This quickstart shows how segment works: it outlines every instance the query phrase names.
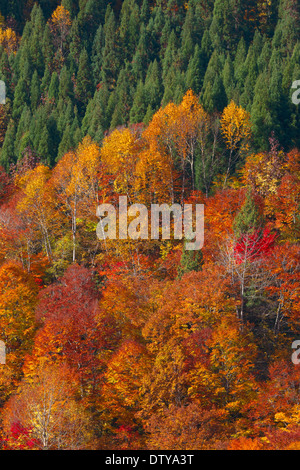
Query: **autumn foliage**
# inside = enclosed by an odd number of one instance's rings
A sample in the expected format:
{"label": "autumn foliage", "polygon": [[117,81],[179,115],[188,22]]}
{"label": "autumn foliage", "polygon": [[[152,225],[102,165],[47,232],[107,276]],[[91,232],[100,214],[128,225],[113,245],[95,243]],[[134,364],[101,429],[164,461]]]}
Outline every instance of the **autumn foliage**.
{"label": "autumn foliage", "polygon": [[[213,162],[207,153],[212,144],[214,120],[200,104],[197,96],[190,89],[178,104],[171,102],[157,111],[147,125],[140,127],[120,126],[105,135],[101,145],[87,135],[52,167],[33,161],[18,165],[10,175],[0,170],[0,330],[7,347],[7,362],[0,369],[1,443],[2,449],[151,449],[188,450],[207,449],[252,450],[298,449],[300,445],[299,410],[299,367],[291,362],[291,345],[299,331],[300,320],[299,243],[300,154],[298,150],[282,152],[273,141],[269,152],[250,153],[251,123],[247,112],[232,101],[218,117],[225,153],[217,157],[225,160],[222,174],[215,175],[203,192],[196,189],[196,154],[207,170]],[[197,203],[205,205],[205,240],[201,253],[187,253],[183,240],[98,240],[96,234],[97,223],[96,208],[102,201],[117,205],[119,195],[127,195],[129,203]],[[70,19],[63,7],[57,7],[48,22],[64,57],[63,42],[69,33]],[[236,171],[237,160],[244,164]]]}

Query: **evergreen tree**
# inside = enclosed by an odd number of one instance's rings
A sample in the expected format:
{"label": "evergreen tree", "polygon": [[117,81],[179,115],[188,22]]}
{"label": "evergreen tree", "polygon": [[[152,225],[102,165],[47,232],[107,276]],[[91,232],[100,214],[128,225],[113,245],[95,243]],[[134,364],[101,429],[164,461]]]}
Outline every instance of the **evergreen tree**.
{"label": "evergreen tree", "polygon": [[227,103],[227,99],[222,78],[222,72],[223,68],[222,61],[222,56],[219,55],[217,51],[214,51],[209,62],[205,75],[204,79],[203,86],[200,98],[203,105],[206,111],[210,113],[214,112],[215,110],[222,111]]}
{"label": "evergreen tree", "polygon": [[13,105],[12,116],[15,120],[19,119],[23,110],[24,105],[27,104],[28,96],[28,92],[26,83],[25,78],[21,77],[18,82],[15,91]]}
{"label": "evergreen tree", "polygon": [[3,144],[1,151],[0,158],[0,165],[2,166],[8,171],[11,164],[15,162],[16,158],[15,157],[15,150],[14,152],[16,133],[16,128],[15,124],[13,120],[10,120],[8,126]]}
{"label": "evergreen tree", "polygon": [[237,214],[234,220],[233,225],[233,229],[236,236],[238,238],[243,234],[250,233],[258,229],[262,228],[263,221],[255,202],[253,195],[251,190],[248,190],[246,194],[245,200],[240,210]]}
{"label": "evergreen tree", "polygon": [[50,83],[48,91],[48,98],[51,100],[57,100],[59,95],[59,79],[58,75],[56,71],[55,70],[52,74]]}
{"label": "evergreen tree", "polygon": [[118,48],[116,30],[116,21],[114,13],[109,4],[106,13],[104,28],[105,45],[104,46],[102,56],[101,81],[106,82],[112,89],[115,85],[117,80],[119,68]]}
{"label": "evergreen tree", "polygon": [[144,86],[144,84],[142,80],[140,80],[137,85],[136,90],[134,95],[133,104],[130,111],[130,122],[133,123],[139,123],[143,121],[143,116],[144,118],[147,108],[147,104]]}
{"label": "evergreen tree", "polygon": [[95,36],[92,47],[91,60],[93,72],[94,82],[95,85],[99,84],[101,71],[103,56],[102,58],[102,53],[104,46],[104,33],[102,24],[100,24],[95,35]]}
{"label": "evergreen tree", "polygon": [[269,76],[265,71],[259,75],[255,86],[254,93],[254,98],[253,103],[251,107],[251,116],[252,130],[254,138],[255,147],[258,151],[267,150],[268,148],[268,140],[271,134],[272,130],[272,118],[269,109]]}
{"label": "evergreen tree", "polygon": [[88,54],[86,50],[87,49],[83,49],[80,55],[78,72],[76,80],[76,95],[80,102],[85,106],[92,97],[93,95],[93,85],[91,64],[90,63]]}
{"label": "evergreen tree", "polygon": [[32,78],[30,90],[30,99],[31,109],[34,110],[36,109],[39,103],[40,99],[41,92],[40,91],[40,79],[39,79],[37,70],[35,70],[35,71]]}
{"label": "evergreen tree", "polygon": [[74,97],[74,88],[71,77],[71,74],[68,68],[64,65],[61,71],[59,79],[59,97],[65,101],[65,103],[69,99],[73,99]]}
{"label": "evergreen tree", "polygon": [[192,251],[184,249],[181,257],[180,264],[178,268],[178,279],[181,279],[184,274],[192,271],[196,271],[197,272],[202,270],[203,262],[203,255],[202,250],[196,250]]}
{"label": "evergreen tree", "polygon": [[159,65],[156,59],[148,67],[147,75],[145,81],[145,92],[147,105],[150,105],[153,110],[157,110],[160,107],[163,94],[162,79]]}
{"label": "evergreen tree", "polygon": [[205,64],[202,52],[198,44],[196,44],[194,53],[192,57],[190,58],[185,77],[185,86],[186,90],[191,89],[197,94],[199,94],[202,88],[204,73],[205,75]]}
{"label": "evergreen tree", "polygon": [[127,124],[129,121],[129,114],[132,103],[132,89],[130,85],[128,69],[121,69],[118,80],[117,85],[115,92],[116,96],[116,105],[113,113],[111,122],[110,126],[113,130],[116,126]]}

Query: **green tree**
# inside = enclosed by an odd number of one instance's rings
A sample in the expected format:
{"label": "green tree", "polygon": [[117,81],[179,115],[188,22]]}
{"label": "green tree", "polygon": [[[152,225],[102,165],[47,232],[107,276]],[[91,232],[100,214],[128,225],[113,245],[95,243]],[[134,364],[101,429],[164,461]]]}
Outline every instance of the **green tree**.
{"label": "green tree", "polygon": [[10,119],[3,144],[1,151],[0,158],[0,164],[7,170],[8,170],[11,164],[16,162],[15,161],[15,150],[14,152],[16,133],[16,126],[14,121]]}

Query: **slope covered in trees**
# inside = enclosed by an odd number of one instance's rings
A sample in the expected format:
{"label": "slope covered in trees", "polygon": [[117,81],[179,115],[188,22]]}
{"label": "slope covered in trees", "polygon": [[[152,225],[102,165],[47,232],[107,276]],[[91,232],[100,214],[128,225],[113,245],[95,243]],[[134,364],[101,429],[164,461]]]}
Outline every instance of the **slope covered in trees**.
{"label": "slope covered in trees", "polygon": [[[241,1],[237,0],[137,1],[75,0],[0,2],[0,77],[7,85],[7,103],[0,106],[0,338],[6,345],[6,364],[0,366],[0,440],[2,449],[271,449],[300,449],[299,405],[300,364],[292,358],[292,344],[299,334],[300,254],[300,198],[299,107],[292,102],[293,82],[300,79],[299,8],[297,0]],[[133,204],[205,204],[205,239],[201,251],[187,251],[183,240],[98,239],[96,208],[101,202],[117,205],[119,196],[125,196]]]}

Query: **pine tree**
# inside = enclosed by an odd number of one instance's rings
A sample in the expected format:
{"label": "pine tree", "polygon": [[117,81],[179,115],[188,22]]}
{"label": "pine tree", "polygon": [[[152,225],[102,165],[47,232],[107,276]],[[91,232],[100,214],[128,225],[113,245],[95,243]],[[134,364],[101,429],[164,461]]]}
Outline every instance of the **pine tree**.
{"label": "pine tree", "polygon": [[127,124],[129,121],[129,114],[132,103],[132,90],[129,79],[130,74],[127,69],[122,69],[119,75],[116,90],[115,89],[116,97],[116,105],[113,113],[111,122],[110,126],[113,130],[116,126]]}
{"label": "pine tree", "polygon": [[227,98],[227,102],[230,102],[233,96],[235,83],[234,82],[234,68],[233,63],[229,54],[227,54],[227,57],[224,66],[222,74],[222,78]]}
{"label": "pine tree", "polygon": [[214,51],[209,62],[205,75],[203,84],[202,91],[200,98],[202,103],[204,107],[207,112],[211,113],[217,110],[222,112],[227,103],[227,99],[222,78],[222,72],[223,68],[222,61],[223,61],[222,56],[219,55],[217,51]]}
{"label": "pine tree", "polygon": [[147,25],[149,21],[150,17],[150,11],[149,4],[148,0],[143,0],[141,7],[140,16],[141,22],[145,24],[143,25]]}
{"label": "pine tree", "polygon": [[146,76],[148,66],[150,61],[149,54],[149,50],[147,46],[147,33],[146,28],[143,23],[141,26],[140,35],[139,41],[132,59],[132,70],[136,83],[141,79],[144,80]]}
{"label": "pine tree", "polygon": [[117,79],[119,68],[118,47],[117,43],[116,28],[116,21],[114,13],[109,5],[108,5],[105,18],[104,31],[105,43],[102,55],[103,58],[101,72],[101,81],[106,82],[112,89],[115,86]]}
{"label": "pine tree", "polygon": [[90,63],[88,54],[86,50],[87,49],[83,49],[80,55],[78,73],[76,79],[76,95],[78,100],[85,106],[92,97],[93,95],[93,84],[91,64]]}
{"label": "pine tree", "polygon": [[59,79],[58,75],[56,71],[55,70],[52,74],[50,83],[48,91],[48,96],[49,100],[53,100],[57,101],[58,100],[59,92]]}
{"label": "pine tree", "polygon": [[91,60],[93,72],[94,82],[95,86],[99,83],[100,79],[101,70],[103,57],[102,58],[102,53],[104,46],[104,33],[102,24],[100,24],[95,35],[95,36],[92,47]]}
{"label": "pine tree", "polygon": [[265,71],[259,75],[255,86],[254,93],[254,98],[253,103],[251,107],[251,118],[252,128],[254,139],[255,148],[259,151],[266,150],[268,149],[268,140],[271,134],[272,130],[272,118],[269,109],[269,76]]}
{"label": "pine tree", "polygon": [[59,98],[63,99],[64,101],[68,101],[68,99],[73,99],[74,95],[74,87],[71,78],[71,74],[68,68],[64,65],[61,71],[59,79]]}
{"label": "pine tree", "polygon": [[11,164],[15,162],[16,158],[15,157],[15,150],[14,152],[16,133],[16,128],[15,124],[13,120],[10,120],[8,126],[3,144],[1,151],[0,158],[0,165],[2,166],[8,171]]}
{"label": "pine tree", "polygon": [[40,76],[43,71],[45,66],[44,59],[43,50],[42,46],[43,42],[45,26],[45,21],[42,10],[36,3],[32,9],[31,16],[32,28],[32,32],[28,46],[29,48],[30,57],[32,58],[32,63],[37,70]]}
{"label": "pine tree", "polygon": [[162,76],[163,80],[164,80],[169,72],[170,68],[176,61],[177,56],[178,44],[176,36],[174,31],[172,31],[169,36],[168,44],[166,48],[164,56],[162,62]]}
{"label": "pine tree", "polygon": [[202,270],[203,262],[203,255],[202,250],[198,250],[192,251],[183,249],[182,255],[181,257],[180,264],[177,271],[178,273],[178,279],[181,279],[184,274],[189,272],[194,271],[198,272]]}
{"label": "pine tree", "polygon": [[201,91],[206,67],[205,64],[205,60],[202,51],[197,43],[195,47],[194,55],[190,58],[185,77],[185,86],[186,90],[191,89],[198,95]]}
{"label": "pine tree", "polygon": [[131,60],[137,45],[139,39],[140,19],[140,15],[139,8],[135,0],[123,0],[120,15],[120,25],[119,30],[120,46],[125,60]]}
{"label": "pine tree", "polygon": [[51,158],[49,150],[50,150],[50,139],[48,130],[46,125],[45,125],[42,131],[41,137],[40,138],[39,145],[37,150],[38,154],[41,158],[41,160],[49,165],[51,165]]}
{"label": "pine tree", "polygon": [[24,105],[27,104],[28,96],[28,92],[26,83],[25,78],[21,77],[18,82],[15,91],[13,104],[12,117],[17,120],[21,115]]}
{"label": "pine tree", "polygon": [[237,214],[234,220],[233,225],[233,229],[236,236],[238,238],[243,234],[250,233],[258,229],[262,228],[263,221],[255,202],[253,195],[251,190],[248,190],[246,194],[245,200],[240,210]]}
{"label": "pine tree", "polygon": [[39,79],[37,70],[35,70],[35,71],[32,78],[30,90],[30,102],[32,110],[35,110],[39,104],[41,92],[40,91],[40,79]]}
{"label": "pine tree", "polygon": [[140,80],[137,85],[136,90],[134,95],[133,104],[130,111],[130,122],[133,123],[139,123],[143,121],[143,117],[144,117],[147,109],[147,105],[144,87],[144,84],[142,80]]}
{"label": "pine tree", "polygon": [[73,148],[74,144],[72,137],[71,127],[68,123],[65,128],[59,145],[58,150],[56,161],[57,161],[66,153]]}
{"label": "pine tree", "polygon": [[[15,146],[14,150],[17,158],[21,158],[22,154],[22,152],[27,145],[28,147],[28,138],[31,120],[32,116],[30,108],[26,105],[25,105],[22,112],[17,128],[16,133],[16,137]],[[24,145],[24,141],[25,139],[26,143]]]}
{"label": "pine tree", "polygon": [[145,92],[147,103],[153,110],[157,110],[160,107],[163,93],[162,80],[160,69],[159,65],[156,59],[148,67],[147,75],[145,81]]}

